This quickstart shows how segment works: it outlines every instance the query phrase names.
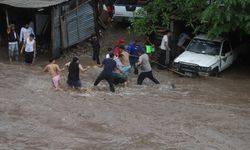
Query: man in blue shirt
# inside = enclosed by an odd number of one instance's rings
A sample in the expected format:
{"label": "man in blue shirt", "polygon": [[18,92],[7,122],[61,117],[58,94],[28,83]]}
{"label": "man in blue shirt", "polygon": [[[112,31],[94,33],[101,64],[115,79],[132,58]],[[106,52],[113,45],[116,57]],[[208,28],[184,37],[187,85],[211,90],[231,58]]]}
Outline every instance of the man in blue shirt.
{"label": "man in blue shirt", "polygon": [[134,74],[138,74],[138,70],[135,65],[139,58],[139,53],[143,52],[144,50],[142,46],[142,45],[139,44],[139,40],[134,40],[136,41],[132,41],[129,45],[127,49],[128,53],[130,54],[129,59],[131,66],[132,67],[134,67]]}
{"label": "man in blue shirt", "polygon": [[120,69],[116,67],[116,63],[114,59],[113,61],[114,55],[115,54],[111,53],[109,54],[110,58],[108,58],[104,59],[101,66],[99,67],[104,67],[103,70],[96,80],[94,84],[94,86],[97,86],[102,80],[106,80],[109,84],[110,88],[110,91],[115,92],[113,80],[113,76],[112,75],[113,71],[117,69],[118,70],[122,73],[123,73]]}

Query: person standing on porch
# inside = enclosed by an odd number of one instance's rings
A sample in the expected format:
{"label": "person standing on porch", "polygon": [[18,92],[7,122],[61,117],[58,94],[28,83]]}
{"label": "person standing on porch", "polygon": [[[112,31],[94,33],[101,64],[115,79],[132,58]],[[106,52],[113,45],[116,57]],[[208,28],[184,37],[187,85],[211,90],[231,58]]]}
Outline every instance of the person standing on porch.
{"label": "person standing on porch", "polygon": [[26,41],[32,33],[34,36],[34,31],[33,30],[29,25],[27,22],[24,27],[21,28],[20,35],[20,43],[22,43],[22,44],[26,42]]}
{"label": "person standing on porch", "polygon": [[158,68],[160,69],[164,69],[166,65],[166,67],[168,67],[170,62],[170,54],[171,50],[170,45],[170,38],[172,34],[173,33],[169,30],[168,29],[165,33],[165,34],[162,39],[161,46],[160,44],[160,49],[159,64],[160,64]]}
{"label": "person standing on porch", "polygon": [[15,29],[15,25],[14,24],[10,24],[12,25],[8,26],[7,30],[8,40],[8,48],[9,60],[11,63],[14,57],[16,61],[18,61],[19,53],[18,42],[19,38],[17,34]]}
{"label": "person standing on porch", "polygon": [[25,63],[28,64],[32,64],[34,62],[36,54],[36,43],[34,38],[35,38],[34,34],[31,34],[28,39],[27,38],[23,45],[21,51],[21,55],[22,55],[24,51]]}

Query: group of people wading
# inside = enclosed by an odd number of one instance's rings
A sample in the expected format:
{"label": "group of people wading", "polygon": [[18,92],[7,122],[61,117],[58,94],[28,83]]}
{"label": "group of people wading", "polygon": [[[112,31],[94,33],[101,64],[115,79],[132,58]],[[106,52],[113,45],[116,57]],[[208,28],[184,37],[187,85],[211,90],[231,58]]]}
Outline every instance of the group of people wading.
{"label": "group of people wading", "polygon": [[[115,92],[115,88],[114,85],[123,84],[127,84],[129,75],[133,71],[134,74],[138,74],[137,84],[140,85],[143,83],[144,79],[148,78],[156,84],[161,84],[153,75],[149,56],[154,52],[146,53],[150,51],[146,48],[145,52],[143,45],[139,44],[139,40],[136,40],[129,43],[125,50],[125,40],[118,40],[117,45],[113,48],[108,48],[105,57],[101,63],[99,57],[100,51],[100,47],[99,40],[97,36],[93,36],[89,41],[92,45],[93,49],[93,58],[92,56],[93,61],[96,61],[97,66],[103,69],[94,82],[94,86],[97,86],[102,80],[106,80],[108,82],[111,92]],[[75,89],[80,89],[82,85],[80,78],[80,72],[85,72],[91,67],[89,66],[84,68],[80,63],[79,57],[74,57],[71,62],[66,63],[65,66],[68,70],[67,84],[71,87]],[[60,72],[64,70],[64,68],[61,69],[55,62],[55,59],[51,59],[49,64],[44,68],[44,71],[48,71],[52,77],[52,81],[53,87],[57,90],[61,90],[60,85]]]}
{"label": "group of people wading", "polygon": [[[100,45],[98,36],[94,35],[87,41],[92,44],[93,52],[92,59],[96,62],[97,66],[103,68],[103,70],[98,76],[94,83],[94,86],[97,86],[102,80],[106,80],[110,87],[110,91],[115,92],[114,85],[121,84],[126,84],[128,81],[129,74],[133,71],[134,74],[138,75],[137,84],[140,85],[142,84],[145,78],[147,78],[154,82],[155,84],[159,84],[159,82],[154,76],[152,72],[151,63],[152,54],[155,52],[155,46],[148,36],[143,46],[138,39],[131,42],[125,47],[125,40],[121,39],[117,41],[115,48],[108,48],[104,59],[101,63],[100,58]],[[8,47],[9,61],[11,62],[14,60],[18,61],[19,55],[23,55],[25,64],[31,64],[34,62],[36,55],[36,44],[34,32],[31,23],[27,23],[21,29],[19,34],[17,34],[14,24],[9,25],[7,29],[8,41]],[[79,90],[82,86],[80,78],[80,72],[86,72],[90,67],[83,68],[83,66],[81,65],[78,57],[74,57],[71,62],[66,63],[65,65],[68,69],[68,75],[67,84],[71,87]],[[157,63],[159,69],[164,69],[168,67],[170,63],[171,50],[170,41],[171,31],[167,30],[165,33],[159,46],[159,50],[160,54]],[[44,71],[47,71],[51,74],[52,78],[53,87],[57,90],[61,90],[59,81],[60,81],[60,72],[64,70],[64,68],[62,69],[55,63],[55,59],[51,59],[49,64],[44,68]],[[190,37],[186,34],[181,34],[180,39],[177,44],[179,52],[181,52],[182,46],[185,41]],[[21,45],[20,54],[19,53],[19,45]]]}

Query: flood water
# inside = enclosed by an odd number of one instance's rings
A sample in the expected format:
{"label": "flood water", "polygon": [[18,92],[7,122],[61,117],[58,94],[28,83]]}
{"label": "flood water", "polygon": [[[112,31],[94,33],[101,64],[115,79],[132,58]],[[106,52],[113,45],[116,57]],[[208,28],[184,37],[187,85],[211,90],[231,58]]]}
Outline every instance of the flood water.
{"label": "flood water", "polygon": [[[43,73],[42,69],[47,62],[41,61],[32,66],[26,66],[20,63],[0,63],[0,149],[3,150],[250,150],[250,76],[249,71],[241,71],[246,67],[233,67],[222,73],[221,78],[188,78],[182,77],[167,71],[154,70],[154,74],[161,83],[160,85],[154,85],[150,80],[145,80],[144,85],[140,86],[136,85],[137,76],[131,75],[130,80],[127,86],[118,86],[115,93],[110,93],[107,82],[102,82],[97,88],[93,88],[93,83],[101,69],[96,68],[92,68],[85,73],[81,73],[81,78],[84,88],[81,92],[77,91],[71,90],[66,86],[66,81],[67,71],[63,72],[61,81],[64,91],[62,92],[56,92],[51,89],[51,84],[50,77],[47,73]],[[94,65],[87,54],[80,59],[83,66]],[[61,59],[57,62],[62,66],[67,60]]]}

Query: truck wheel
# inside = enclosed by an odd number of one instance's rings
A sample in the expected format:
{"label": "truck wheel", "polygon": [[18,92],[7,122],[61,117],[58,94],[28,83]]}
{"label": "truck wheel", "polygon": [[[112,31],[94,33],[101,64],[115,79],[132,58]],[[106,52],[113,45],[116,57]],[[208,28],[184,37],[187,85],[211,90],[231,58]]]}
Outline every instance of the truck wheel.
{"label": "truck wheel", "polygon": [[213,69],[212,72],[211,76],[215,77],[219,77],[219,68],[217,67]]}

